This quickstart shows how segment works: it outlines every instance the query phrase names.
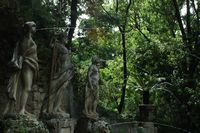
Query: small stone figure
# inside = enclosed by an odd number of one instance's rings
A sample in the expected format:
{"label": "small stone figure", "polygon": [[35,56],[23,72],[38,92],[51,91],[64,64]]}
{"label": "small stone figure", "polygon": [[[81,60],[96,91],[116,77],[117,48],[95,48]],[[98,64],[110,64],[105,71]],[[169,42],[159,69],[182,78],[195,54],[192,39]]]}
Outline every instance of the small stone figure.
{"label": "small stone figure", "polygon": [[89,68],[88,70],[87,77],[87,83],[85,91],[85,105],[83,113],[87,116],[86,117],[93,119],[98,119],[98,113],[96,111],[97,106],[99,98],[99,67],[100,61],[99,57],[95,56],[91,59],[92,63]]}
{"label": "small stone figure", "polygon": [[64,33],[60,33],[56,38],[54,42],[50,45],[53,49],[53,54],[52,73],[52,77],[51,77],[49,94],[47,94],[46,98],[48,97],[49,102],[48,104],[50,105],[47,105],[47,102],[44,103],[42,111],[45,112],[51,113],[57,115],[63,115],[65,116],[70,115],[65,112],[67,111],[63,111],[61,107],[64,94],[65,94],[65,91],[69,86],[74,75],[73,65],[72,65],[70,57],[70,52],[64,45],[66,41],[65,38]]}
{"label": "small stone figure", "polygon": [[25,110],[25,108],[28,97],[35,80],[36,80],[38,71],[38,65],[37,50],[37,46],[33,40],[32,38],[32,34],[35,33],[36,29],[36,24],[33,22],[27,22],[24,24],[23,31],[24,33],[22,39],[18,41],[18,42],[13,54],[13,57],[10,64],[14,69],[9,81],[8,88],[8,96],[9,100],[5,109],[4,114],[11,113],[18,113],[23,115],[26,113],[30,114]]}

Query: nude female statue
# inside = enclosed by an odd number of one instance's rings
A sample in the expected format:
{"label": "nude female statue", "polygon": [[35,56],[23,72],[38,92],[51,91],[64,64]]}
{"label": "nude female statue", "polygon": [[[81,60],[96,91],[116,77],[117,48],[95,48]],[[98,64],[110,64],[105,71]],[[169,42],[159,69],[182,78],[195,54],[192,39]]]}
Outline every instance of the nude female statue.
{"label": "nude female statue", "polygon": [[35,33],[36,29],[36,24],[33,22],[26,22],[24,25],[23,30],[24,34],[22,39],[18,41],[17,45],[14,51],[12,60],[11,61],[12,67],[15,68],[15,69],[10,78],[8,86],[8,96],[9,100],[5,109],[4,114],[8,113],[12,113],[15,112],[23,115],[26,113],[25,108],[29,94],[33,85],[33,84],[37,77],[38,69],[38,68],[37,47],[35,43],[32,38],[32,34]]}
{"label": "nude female statue", "polygon": [[95,55],[92,59],[92,63],[89,68],[88,70],[87,79],[87,83],[85,91],[85,106],[84,111],[83,111],[86,116],[86,117],[94,119],[97,119],[98,117],[98,113],[96,111],[97,106],[99,98],[99,66],[98,66],[100,62],[100,59],[96,56]]}

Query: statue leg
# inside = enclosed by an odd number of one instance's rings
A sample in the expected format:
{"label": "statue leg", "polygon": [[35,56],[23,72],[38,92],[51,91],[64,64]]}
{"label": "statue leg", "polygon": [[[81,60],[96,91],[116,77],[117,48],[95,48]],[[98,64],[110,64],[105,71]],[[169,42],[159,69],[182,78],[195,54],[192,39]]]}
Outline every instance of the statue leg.
{"label": "statue leg", "polygon": [[33,79],[34,74],[32,70],[28,65],[24,64],[24,66],[23,66],[21,75],[22,77],[22,90],[20,100],[20,109],[19,113],[22,114],[26,113],[25,112],[25,108],[27,101],[30,90],[31,91]]}
{"label": "statue leg", "polygon": [[60,93],[56,95],[58,96],[56,96],[53,108],[53,112],[56,113],[58,113],[60,109],[62,97],[64,96],[60,95],[63,93],[59,92],[57,93]]}
{"label": "statue leg", "polygon": [[[10,77],[9,84],[8,98],[8,102],[3,113],[4,114],[14,112],[14,108],[16,100],[16,96],[18,85],[19,80],[20,76],[20,74],[21,73],[17,72],[15,73]],[[10,90],[11,89],[13,90]]]}
{"label": "statue leg", "polygon": [[87,99],[89,98],[86,98],[85,101],[84,110],[85,114],[88,114],[88,100]]}
{"label": "statue leg", "polygon": [[66,90],[66,86],[67,87],[69,82],[68,81],[64,83],[57,93],[56,96],[53,109],[53,112],[58,113],[56,112],[62,113],[66,113],[61,109],[61,105],[64,93],[63,95],[64,91],[65,88]]}
{"label": "statue leg", "polygon": [[10,101],[8,101],[8,102],[3,113],[3,115],[4,115],[9,112],[10,106]]}
{"label": "statue leg", "polygon": [[89,89],[90,88],[86,87],[85,94],[85,113],[86,115],[90,113],[90,94]]}
{"label": "statue leg", "polygon": [[93,93],[92,91],[94,90],[90,90],[90,93],[88,101],[88,111],[91,116],[93,112],[93,104],[92,106],[93,102],[94,99],[93,96],[94,98]]}
{"label": "statue leg", "polygon": [[7,104],[3,113],[3,115],[7,114],[8,113],[13,112],[14,104],[15,101],[11,99],[10,98]]}
{"label": "statue leg", "polygon": [[96,116],[97,112],[96,111],[99,98],[99,93],[98,89],[100,88],[97,87],[95,92],[94,93],[94,97],[92,107],[92,111]]}
{"label": "statue leg", "polygon": [[91,114],[92,112],[92,108],[91,103],[92,99],[91,101],[91,96],[89,96],[87,102],[87,110],[88,114]]}

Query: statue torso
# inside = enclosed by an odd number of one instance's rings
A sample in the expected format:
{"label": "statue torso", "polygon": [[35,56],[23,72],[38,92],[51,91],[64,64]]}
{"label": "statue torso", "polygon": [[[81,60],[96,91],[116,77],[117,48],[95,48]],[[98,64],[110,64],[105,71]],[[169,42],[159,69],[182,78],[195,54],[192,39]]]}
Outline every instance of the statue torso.
{"label": "statue torso", "polygon": [[67,48],[63,45],[58,43],[56,46],[57,46],[57,55],[58,53],[57,61],[59,69],[60,72],[65,71],[71,68],[72,66],[72,64],[70,58],[69,52]]}
{"label": "statue torso", "polygon": [[91,78],[92,85],[98,86],[99,84],[99,71],[96,65],[91,65],[90,70],[91,72],[89,76],[91,76],[88,78]]}
{"label": "statue torso", "polygon": [[20,41],[19,46],[19,52],[21,56],[27,57],[27,56],[32,58],[37,59],[37,46],[33,40],[31,39],[33,38],[28,38],[24,37],[22,41]]}

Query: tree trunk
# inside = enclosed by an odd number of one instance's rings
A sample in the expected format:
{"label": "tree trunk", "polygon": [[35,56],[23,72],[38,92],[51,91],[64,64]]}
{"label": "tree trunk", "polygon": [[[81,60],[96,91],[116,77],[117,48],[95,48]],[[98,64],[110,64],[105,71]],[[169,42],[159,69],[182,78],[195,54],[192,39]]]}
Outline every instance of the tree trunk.
{"label": "tree trunk", "polygon": [[143,104],[149,104],[150,95],[148,90],[144,91],[143,92]]}
{"label": "tree trunk", "polygon": [[[199,51],[198,40],[199,40],[198,36],[199,32],[197,32],[199,28],[199,24],[197,27],[197,30],[195,31],[192,30],[191,15],[190,11],[191,7],[191,2],[190,0],[186,0],[186,6],[187,10],[186,19],[186,25],[185,29],[184,29],[181,16],[178,5],[177,0],[172,0],[175,10],[175,15],[179,25],[182,35],[182,40],[187,51],[187,58],[184,64],[182,64],[182,67],[185,68],[183,71],[185,74],[185,78],[184,76],[186,83],[185,81],[184,87],[187,87],[194,90],[197,88],[197,82],[195,78],[197,77],[196,72],[198,65],[199,61],[198,58],[197,60]],[[195,127],[193,123],[192,124],[193,119],[192,115],[193,109],[191,106],[186,104],[184,105],[187,105],[186,117],[187,123],[187,129],[191,131],[192,132],[194,132],[195,129],[193,128]],[[192,2],[194,10],[198,19],[197,18],[197,23],[199,23],[199,19],[198,12],[195,7],[194,2],[194,0]],[[191,95],[189,93],[186,101],[187,103],[191,96]],[[195,44],[193,44],[195,39],[193,39],[194,35],[196,38]]]}
{"label": "tree trunk", "polygon": [[[122,40],[123,56],[123,79],[122,92],[121,99],[120,103],[118,107],[118,111],[121,115],[124,106],[126,93],[127,77],[127,65],[126,50],[126,39],[125,37],[126,27],[128,23],[128,20],[129,10],[131,6],[132,2],[132,0],[129,0],[128,5],[127,4],[125,15],[126,13],[125,21],[123,25],[122,26],[121,28],[119,25],[119,29],[121,33]],[[117,12],[117,9],[116,10]]]}
{"label": "tree trunk", "polygon": [[181,29],[182,36],[182,40],[185,46],[187,47],[187,39],[185,31],[183,25],[180,13],[177,1],[176,0],[172,0],[175,10],[175,16],[179,25],[180,31]]}
{"label": "tree trunk", "polygon": [[76,26],[76,22],[78,17],[77,7],[78,3],[78,0],[72,0],[71,3],[71,13],[70,18],[71,22],[70,27],[68,34],[68,41],[67,48],[70,49],[71,49],[71,45],[74,32]]}
{"label": "tree trunk", "polygon": [[122,92],[121,99],[120,103],[118,107],[118,112],[121,113],[122,113],[123,108],[125,101],[126,90],[127,80],[127,66],[126,51],[126,47],[125,34],[122,30],[121,32],[122,41],[123,53],[123,79]]}

